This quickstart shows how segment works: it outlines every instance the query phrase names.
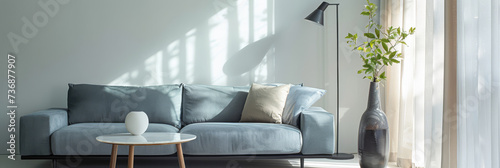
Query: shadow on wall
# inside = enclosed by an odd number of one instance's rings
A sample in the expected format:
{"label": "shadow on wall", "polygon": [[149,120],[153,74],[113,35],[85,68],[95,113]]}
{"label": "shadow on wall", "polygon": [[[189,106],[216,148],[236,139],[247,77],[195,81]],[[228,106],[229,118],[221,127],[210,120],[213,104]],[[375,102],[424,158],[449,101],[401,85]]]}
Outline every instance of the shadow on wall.
{"label": "shadow on wall", "polygon": [[[183,11],[177,15],[176,19],[166,26],[164,31],[168,32],[170,27],[178,27],[173,24],[191,20],[194,16],[189,12],[202,10],[208,6],[213,6],[213,14],[205,19],[199,19],[192,27],[182,26],[184,30],[178,30],[174,32],[183,32],[175,38],[170,40],[163,46],[136,66],[132,66],[117,78],[108,83],[114,85],[154,85],[168,83],[190,83],[224,85],[246,85],[253,82],[274,82],[274,58],[272,46],[274,42],[274,15],[273,10],[275,1],[260,1],[256,0],[240,1],[215,0],[207,2],[195,1],[202,4],[193,4],[188,11]],[[166,35],[173,36],[170,32]],[[194,12],[197,16],[200,12]]]}
{"label": "shadow on wall", "polygon": [[[226,75],[233,76],[242,75],[245,73],[250,72],[261,63],[264,58],[265,58],[266,54],[271,48],[274,41],[275,35],[270,36],[266,37],[248,45],[230,57],[224,65],[223,70]],[[250,80],[251,81],[252,77]]]}

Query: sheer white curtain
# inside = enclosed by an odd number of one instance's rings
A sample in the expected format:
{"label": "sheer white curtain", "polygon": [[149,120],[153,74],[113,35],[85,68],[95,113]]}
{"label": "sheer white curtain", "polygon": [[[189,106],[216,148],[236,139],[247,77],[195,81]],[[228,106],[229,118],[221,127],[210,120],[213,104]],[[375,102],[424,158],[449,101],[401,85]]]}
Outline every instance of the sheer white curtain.
{"label": "sheer white curtain", "polygon": [[391,139],[391,161],[396,161],[400,167],[441,167],[443,99],[444,59],[444,0],[381,0],[381,21],[383,25],[388,26],[402,27],[405,31],[412,27],[416,27],[416,34],[407,40],[408,47],[401,47],[404,57],[401,64],[387,69],[388,79],[386,83],[386,94],[385,111],[389,120]]}
{"label": "sheer white curtain", "polygon": [[457,48],[458,74],[458,141],[458,167],[465,168],[496,168],[500,167],[499,161],[500,157],[499,136],[500,128],[499,124],[500,120],[500,40],[499,13],[500,9],[499,0],[458,0],[457,24],[458,40]]}

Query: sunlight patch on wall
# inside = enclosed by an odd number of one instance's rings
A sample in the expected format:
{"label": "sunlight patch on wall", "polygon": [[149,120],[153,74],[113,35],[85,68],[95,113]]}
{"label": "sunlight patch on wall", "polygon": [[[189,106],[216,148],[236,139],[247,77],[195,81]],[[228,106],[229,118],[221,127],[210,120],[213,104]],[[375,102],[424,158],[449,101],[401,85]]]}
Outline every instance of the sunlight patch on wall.
{"label": "sunlight patch on wall", "polygon": [[113,82],[108,83],[108,85],[132,85],[131,83],[131,79],[133,79],[137,78],[138,70],[133,70],[133,71],[122,74],[121,76],[112,81]]}
{"label": "sunlight patch on wall", "polygon": [[[220,8],[215,9],[215,13],[209,17],[204,21],[182,33],[170,34],[172,36],[176,36],[175,40],[165,43],[165,47],[146,59],[143,65],[139,65],[129,72],[126,73],[109,83],[117,85],[153,85],[175,83],[190,83],[220,85],[249,84],[253,82],[274,82],[275,54],[273,46],[268,52],[268,47],[259,47],[255,50],[265,51],[265,56],[261,55],[255,56],[255,60],[263,58],[261,62],[253,67],[248,68],[250,71],[243,71],[232,76],[224,72],[223,68],[230,58],[243,48],[264,38],[274,34],[274,0],[240,0],[225,4],[225,1],[215,0]],[[187,16],[198,18],[206,16]]]}
{"label": "sunlight patch on wall", "polygon": [[180,83],[179,79],[179,57],[173,57],[168,61],[169,69],[170,69],[169,71],[170,75],[169,75],[172,80],[173,83]]}
{"label": "sunlight patch on wall", "polygon": [[[221,10],[209,19],[210,35],[210,47],[212,50],[210,54],[211,60],[211,84],[226,85],[230,82],[227,75],[223,73],[222,68],[226,62],[234,53],[228,53],[228,43],[235,43],[228,38],[228,26],[232,26],[229,24],[234,24],[238,25],[238,51],[249,44],[250,44],[268,36],[274,34],[274,24],[269,22],[273,22],[274,14],[272,9],[268,9],[273,6],[275,1],[238,1],[235,7],[228,7]],[[274,73],[274,48],[264,58],[262,62],[250,71],[239,76],[248,79],[249,84],[253,82],[269,82],[269,80],[275,78],[269,78],[270,73]],[[235,24],[227,15],[236,14],[238,17]],[[236,10],[235,13],[230,13],[229,10]]]}
{"label": "sunlight patch on wall", "polygon": [[193,83],[194,81],[194,71],[195,65],[194,67],[194,62],[196,51],[195,45],[196,43],[196,39],[195,32],[196,34],[196,29],[192,29],[185,35],[186,37],[186,62],[184,66],[185,66],[186,73],[185,76],[186,83]]}
{"label": "sunlight patch on wall", "polygon": [[267,69],[268,59],[269,59],[266,55],[262,61],[261,64],[257,65],[257,66],[253,72],[255,74],[253,78],[254,78],[253,80],[254,82],[263,83],[268,81],[268,67]]}
{"label": "sunlight patch on wall", "polygon": [[250,17],[249,10],[250,12],[249,6],[249,2],[251,2],[246,0],[244,1],[239,1],[237,8],[238,15],[239,35],[239,41],[240,39],[239,46],[240,48],[249,44],[250,38],[249,40],[250,34]]}
{"label": "sunlight patch on wall", "polygon": [[129,72],[123,74],[119,77],[107,84],[112,85],[158,85],[163,84],[163,66],[162,62],[163,58],[163,53],[164,52],[160,51],[145,60],[145,62],[140,66],[145,68],[136,68]]}
{"label": "sunlight patch on wall", "polygon": [[179,68],[180,68],[179,64],[180,50],[179,45],[180,47],[180,42],[181,41],[177,40],[168,45],[167,50],[167,60],[166,62],[168,66],[168,71],[167,69],[169,83],[179,83]]}
{"label": "sunlight patch on wall", "polygon": [[211,68],[212,75],[211,73],[212,84],[224,85],[227,84],[227,76],[223,72],[221,68],[224,64],[226,60],[227,50],[228,28],[228,24],[227,13],[228,9],[227,8],[220,11],[209,19],[208,21],[210,29],[210,33],[209,36],[211,52],[210,55],[211,64]]}
{"label": "sunlight patch on wall", "polygon": [[164,52],[160,51],[154,55],[149,58],[145,61],[145,75],[144,84],[147,85],[158,85],[163,84],[163,66],[162,62],[163,57],[163,53]]}
{"label": "sunlight patch on wall", "polygon": [[[253,17],[254,23],[253,27],[254,31],[253,38],[256,41],[266,37],[274,34],[274,1],[253,1],[254,5],[254,13]],[[263,82],[274,81],[274,71],[275,49],[273,46],[266,55],[262,61],[255,69],[253,72],[254,73],[254,77],[253,81],[262,83]]]}
{"label": "sunlight patch on wall", "polygon": [[253,38],[256,41],[265,37],[269,35],[268,28],[269,24],[268,23],[268,18],[269,16],[268,9],[267,5],[268,1],[253,1],[254,5],[253,4],[254,8],[253,16],[254,17],[249,19],[253,19],[254,23],[253,28],[254,31]]}

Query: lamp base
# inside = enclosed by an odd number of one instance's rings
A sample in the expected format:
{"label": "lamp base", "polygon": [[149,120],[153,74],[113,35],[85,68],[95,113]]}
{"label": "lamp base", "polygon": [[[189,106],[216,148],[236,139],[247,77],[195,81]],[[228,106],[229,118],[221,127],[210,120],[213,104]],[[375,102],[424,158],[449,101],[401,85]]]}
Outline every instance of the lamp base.
{"label": "lamp base", "polygon": [[353,159],[354,157],[354,155],[352,154],[340,153],[336,153],[332,155],[332,159],[339,160],[346,160]]}

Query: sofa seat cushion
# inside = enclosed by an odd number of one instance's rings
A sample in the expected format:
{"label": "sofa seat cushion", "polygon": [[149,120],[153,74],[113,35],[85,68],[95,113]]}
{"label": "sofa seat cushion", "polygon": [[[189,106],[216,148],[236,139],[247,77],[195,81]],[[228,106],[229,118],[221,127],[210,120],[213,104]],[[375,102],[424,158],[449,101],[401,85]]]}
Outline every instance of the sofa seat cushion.
{"label": "sofa seat cushion", "polygon": [[302,147],[302,136],[300,130],[293,126],[282,124],[260,123],[230,123],[208,122],[206,123],[201,123],[191,124],[181,129],[180,133],[188,133],[198,136],[195,140],[183,144],[183,150],[185,154],[194,155],[244,155],[267,154],[295,154],[300,152]]}
{"label": "sofa seat cushion", "polygon": [[[118,133],[127,133],[127,131],[124,123],[80,123],[67,126],[56,131],[51,136],[51,150],[54,155],[110,155],[111,151],[112,145],[96,141],[96,136]],[[155,145],[153,146],[135,146],[135,155],[168,155],[176,153],[175,145]],[[171,132],[175,133],[179,130],[171,125],[154,123],[150,123],[146,132]],[[118,150],[118,155],[128,155],[128,146],[123,145],[119,145]]]}

